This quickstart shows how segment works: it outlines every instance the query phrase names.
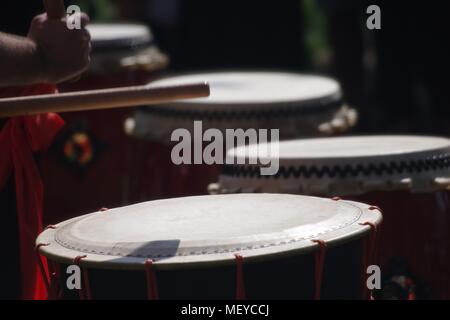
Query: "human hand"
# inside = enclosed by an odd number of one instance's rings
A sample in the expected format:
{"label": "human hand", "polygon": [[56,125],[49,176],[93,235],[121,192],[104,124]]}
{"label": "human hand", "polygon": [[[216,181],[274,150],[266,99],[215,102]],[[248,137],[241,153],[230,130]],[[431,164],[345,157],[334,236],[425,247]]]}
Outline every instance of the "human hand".
{"label": "human hand", "polygon": [[32,22],[29,30],[28,37],[34,45],[36,59],[36,63],[41,77],[44,82],[55,83],[63,82],[77,77],[85,71],[89,67],[91,46],[90,41],[91,37],[85,27],[89,22],[89,18],[85,13],[80,13],[81,29],[74,29],[72,30],[67,27],[67,17],[56,20],[48,19],[46,14],[42,14],[35,17]]}

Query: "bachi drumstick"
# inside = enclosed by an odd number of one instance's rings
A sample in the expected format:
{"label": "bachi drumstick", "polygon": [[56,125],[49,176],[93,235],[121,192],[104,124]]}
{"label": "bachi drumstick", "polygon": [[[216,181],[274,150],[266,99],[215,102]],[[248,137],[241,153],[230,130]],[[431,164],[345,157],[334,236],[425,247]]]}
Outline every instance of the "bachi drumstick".
{"label": "bachi drumstick", "polygon": [[85,91],[57,94],[52,94],[0,99],[0,118],[9,117],[31,115],[50,112],[69,112],[108,109],[132,106],[142,106],[154,104],[167,103],[177,100],[181,100],[204,97],[208,97],[210,93],[209,83],[202,83],[186,84],[171,86],[153,86],[149,85]]}

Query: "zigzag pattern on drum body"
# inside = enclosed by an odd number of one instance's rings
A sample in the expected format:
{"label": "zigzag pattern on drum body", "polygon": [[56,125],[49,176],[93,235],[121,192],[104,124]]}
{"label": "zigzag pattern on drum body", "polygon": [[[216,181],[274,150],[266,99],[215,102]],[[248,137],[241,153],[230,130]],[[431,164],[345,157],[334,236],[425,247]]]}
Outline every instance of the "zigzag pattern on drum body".
{"label": "zigzag pattern on drum body", "polygon": [[321,111],[330,111],[337,110],[344,103],[340,100],[332,103],[323,103],[319,105],[316,102],[310,105],[306,105],[299,108],[299,106],[282,106],[275,108],[266,109],[246,110],[241,109],[233,111],[227,111],[223,110],[219,111],[184,110],[170,109],[166,107],[154,107],[142,109],[146,113],[173,118],[190,119],[215,120],[215,121],[243,119],[267,119],[287,117],[310,114],[316,114]]}
{"label": "zigzag pattern on drum body", "polygon": [[336,165],[332,167],[325,166],[321,167],[311,166],[312,167],[302,166],[293,166],[285,167],[281,166],[277,174],[272,176],[261,176],[259,166],[244,166],[226,165],[223,172],[224,175],[237,177],[264,178],[268,179],[273,178],[288,178],[292,177],[297,178],[303,177],[307,178],[316,177],[321,178],[325,176],[332,178],[338,177],[342,178],[351,177],[356,177],[360,175],[368,176],[372,175],[381,176],[385,174],[391,175],[393,174],[412,173],[450,168],[450,154],[432,156],[422,160],[417,160],[385,163],[353,166],[348,165],[342,166]]}

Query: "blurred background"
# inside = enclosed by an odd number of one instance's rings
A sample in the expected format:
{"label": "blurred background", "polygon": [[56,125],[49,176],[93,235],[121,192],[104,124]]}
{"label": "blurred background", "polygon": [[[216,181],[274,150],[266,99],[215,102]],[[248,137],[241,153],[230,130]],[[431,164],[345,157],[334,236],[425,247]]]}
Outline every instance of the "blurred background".
{"label": "blurred background", "polygon": [[[290,71],[304,71],[332,75],[341,82],[348,102],[359,109],[361,117],[357,132],[407,132],[445,134],[449,133],[447,122],[449,114],[445,87],[449,69],[449,32],[444,1],[435,0],[420,4],[412,2],[407,5],[399,1],[333,0],[285,0],[281,2],[262,0],[257,1],[219,0],[215,1],[199,0],[73,0],[65,4],[78,4],[96,22],[136,21],[149,25],[161,50],[170,57],[169,72],[196,71],[203,69],[282,69]],[[1,5],[7,9],[1,11],[0,24],[1,30],[24,34],[33,15],[42,11],[41,1],[7,0]],[[382,12],[382,29],[370,31],[366,27],[366,8],[372,4],[380,5]],[[8,14],[15,11],[21,15]]]}

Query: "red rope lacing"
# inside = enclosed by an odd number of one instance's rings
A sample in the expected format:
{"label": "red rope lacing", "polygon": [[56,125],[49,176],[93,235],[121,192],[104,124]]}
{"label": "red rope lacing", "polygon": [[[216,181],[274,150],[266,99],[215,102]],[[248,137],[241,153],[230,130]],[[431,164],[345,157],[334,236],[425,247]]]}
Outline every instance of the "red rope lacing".
{"label": "red rope lacing", "polygon": [[159,300],[159,295],[157,286],[157,282],[155,272],[153,266],[153,260],[149,259],[145,262],[146,277],[147,283],[147,292],[148,300]]}
{"label": "red rope lacing", "polygon": [[235,255],[236,261],[236,268],[237,266],[236,273],[236,300],[245,300],[246,298],[246,294],[244,280],[243,259],[242,255],[237,254]]}
{"label": "red rope lacing", "polygon": [[[370,222],[360,223],[360,225],[366,226],[370,226],[371,230],[370,235],[364,239],[363,246],[362,261],[363,265],[362,274],[363,272],[362,291],[362,297],[365,299],[372,299],[371,291],[367,287],[365,279],[367,267],[373,264],[376,249],[377,227],[374,223]],[[374,207],[375,208],[370,210],[379,210],[378,208]]]}
{"label": "red rope lacing", "polygon": [[81,267],[80,264],[81,260],[86,258],[88,256],[84,255],[82,256],[77,256],[74,260],[74,265],[76,265],[80,267],[82,271],[83,281],[81,290],[79,290],[79,294],[80,300],[92,300],[92,294],[89,279],[88,272],[86,268],[81,268]]}
{"label": "red rope lacing", "polygon": [[48,243],[42,243],[37,245],[35,249],[38,266],[42,276],[47,294],[47,299],[53,298],[52,297],[52,292],[50,284],[49,276],[48,275],[40,254],[40,249],[43,247],[51,245]]}
{"label": "red rope lacing", "polygon": [[314,299],[316,300],[320,300],[321,296],[321,292],[323,276],[324,265],[327,246],[324,240],[312,240],[312,242],[317,243],[319,247],[319,249],[315,254],[315,290]]}

